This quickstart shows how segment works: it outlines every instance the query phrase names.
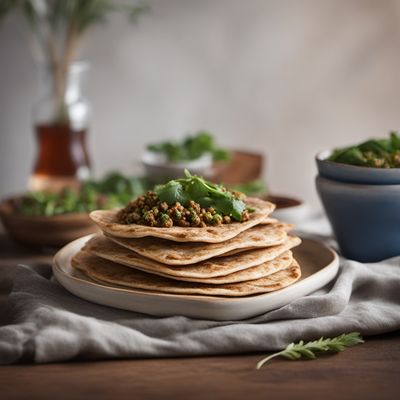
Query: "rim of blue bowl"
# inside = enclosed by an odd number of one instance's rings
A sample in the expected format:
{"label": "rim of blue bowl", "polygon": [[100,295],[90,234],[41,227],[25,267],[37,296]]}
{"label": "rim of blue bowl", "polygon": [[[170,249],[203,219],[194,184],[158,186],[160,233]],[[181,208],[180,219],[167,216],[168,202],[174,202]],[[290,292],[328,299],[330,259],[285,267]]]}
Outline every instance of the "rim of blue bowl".
{"label": "rim of blue bowl", "polygon": [[315,179],[317,181],[324,181],[328,184],[335,186],[339,186],[349,188],[351,187],[359,189],[365,189],[375,191],[380,191],[384,189],[391,190],[395,190],[399,191],[400,189],[400,184],[390,184],[384,185],[386,184],[378,185],[374,184],[358,183],[346,182],[330,179],[320,175],[317,175]]}
{"label": "rim of blue bowl", "polygon": [[377,168],[361,166],[358,166],[350,164],[341,163],[333,161],[326,159],[332,154],[333,150],[322,150],[316,154],[315,159],[318,162],[323,162],[328,164],[337,166],[339,168],[343,168],[350,169],[354,171],[373,171],[377,174],[384,174],[384,173],[388,174],[400,173],[400,168]]}

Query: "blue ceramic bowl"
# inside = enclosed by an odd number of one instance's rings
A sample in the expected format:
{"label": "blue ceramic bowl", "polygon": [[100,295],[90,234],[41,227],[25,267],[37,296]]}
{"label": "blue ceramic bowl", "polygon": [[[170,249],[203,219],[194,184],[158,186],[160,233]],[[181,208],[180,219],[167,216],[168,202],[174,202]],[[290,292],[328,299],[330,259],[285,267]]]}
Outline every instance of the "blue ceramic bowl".
{"label": "blue ceramic bowl", "polygon": [[332,152],[328,150],[317,154],[316,159],[319,175],[326,178],[342,182],[365,184],[384,185],[391,185],[400,184],[400,168],[374,168],[355,166],[329,161],[328,159]]}
{"label": "blue ceramic bowl", "polygon": [[317,190],[331,224],[341,250],[342,254],[347,258],[363,262],[373,262],[400,255],[400,185],[367,185],[344,183],[331,180],[318,176],[316,180]]}

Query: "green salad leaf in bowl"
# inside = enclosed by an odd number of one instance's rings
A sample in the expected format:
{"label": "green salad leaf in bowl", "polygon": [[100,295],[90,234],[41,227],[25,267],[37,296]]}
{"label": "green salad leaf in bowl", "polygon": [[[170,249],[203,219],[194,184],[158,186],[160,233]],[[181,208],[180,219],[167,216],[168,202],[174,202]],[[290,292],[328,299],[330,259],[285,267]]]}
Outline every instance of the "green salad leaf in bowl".
{"label": "green salad leaf in bowl", "polygon": [[90,180],[83,183],[78,191],[66,188],[57,193],[42,191],[29,192],[19,197],[14,199],[14,212],[28,216],[51,216],[76,213],[88,213],[96,209],[108,209],[120,207],[149,189],[149,184],[145,178],[135,177],[129,177],[117,172],[111,172],[100,180]]}
{"label": "green salad leaf in bowl", "polygon": [[190,161],[198,159],[207,153],[211,154],[214,161],[224,161],[230,159],[230,152],[217,146],[214,138],[211,133],[204,131],[200,131],[195,134],[186,136],[181,142],[171,141],[167,141],[148,145],[147,148],[149,151],[161,154],[166,157],[167,161],[174,162]]}
{"label": "green salad leaf in bowl", "polygon": [[398,132],[391,132],[389,138],[379,139],[370,139],[358,145],[335,149],[327,160],[335,162],[352,165],[376,168],[400,168],[400,136]]}

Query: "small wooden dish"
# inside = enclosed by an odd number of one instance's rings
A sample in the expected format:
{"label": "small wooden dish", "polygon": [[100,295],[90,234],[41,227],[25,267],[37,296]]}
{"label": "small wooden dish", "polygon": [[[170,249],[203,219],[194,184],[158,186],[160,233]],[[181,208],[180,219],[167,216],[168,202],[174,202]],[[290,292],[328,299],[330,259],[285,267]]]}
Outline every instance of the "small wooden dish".
{"label": "small wooden dish", "polygon": [[297,207],[303,204],[301,200],[294,198],[284,196],[272,195],[268,195],[265,199],[275,204],[276,205],[276,209],[282,209],[294,207]]}
{"label": "small wooden dish", "polygon": [[0,206],[0,218],[7,233],[16,241],[23,244],[31,246],[48,247],[60,247],[73,240],[83,236],[97,232],[98,229],[86,213],[74,213],[58,215],[49,217],[43,216],[28,216],[19,214],[15,212],[14,204],[18,196],[1,201]]}

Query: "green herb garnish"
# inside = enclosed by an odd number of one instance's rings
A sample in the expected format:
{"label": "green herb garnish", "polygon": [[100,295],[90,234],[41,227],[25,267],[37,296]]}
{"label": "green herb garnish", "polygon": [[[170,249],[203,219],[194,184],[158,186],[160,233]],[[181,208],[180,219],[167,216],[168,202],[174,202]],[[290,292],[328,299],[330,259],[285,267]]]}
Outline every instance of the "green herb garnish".
{"label": "green herb garnish", "polygon": [[286,357],[291,360],[297,360],[302,358],[311,359],[315,359],[318,353],[327,352],[337,353],[342,351],[349,347],[362,343],[364,343],[364,341],[358,332],[350,332],[352,333],[345,334],[332,338],[324,338],[322,337],[318,340],[307,342],[305,344],[303,340],[297,343],[291,343],[283,350],[273,354],[263,359],[257,363],[256,369],[260,369],[263,365],[273,358],[280,356]]}
{"label": "green herb garnish", "polygon": [[379,168],[400,168],[400,135],[396,132],[391,132],[389,139],[371,139],[356,146],[352,146],[344,148],[335,149],[331,156],[329,158],[330,161],[352,165]]}
{"label": "green herb garnish", "polygon": [[210,153],[212,156],[214,161],[222,161],[230,159],[230,154],[227,150],[219,148],[216,145],[213,136],[207,132],[201,131],[192,136],[188,136],[181,142],[168,141],[156,144],[151,144],[147,147],[149,151],[160,153],[165,155],[168,161],[177,162],[194,160],[199,158],[206,153]]}
{"label": "green herb garnish", "polygon": [[185,169],[185,178],[173,180],[164,185],[159,185],[155,187],[155,192],[161,201],[165,202],[169,205],[173,205],[178,202],[184,206],[188,205],[189,201],[191,200],[199,204],[203,208],[213,207],[219,214],[233,217],[236,221],[242,221],[243,212],[246,210],[246,205],[237,193],[230,192],[222,186],[207,181],[201,177],[191,175],[189,171]]}

